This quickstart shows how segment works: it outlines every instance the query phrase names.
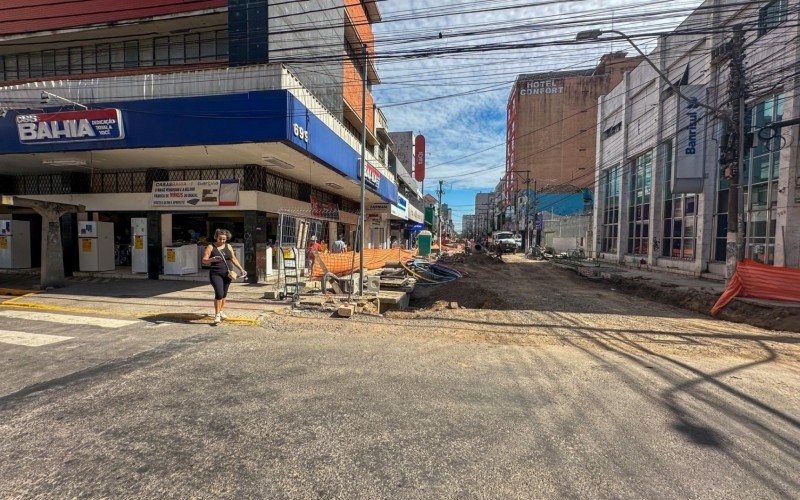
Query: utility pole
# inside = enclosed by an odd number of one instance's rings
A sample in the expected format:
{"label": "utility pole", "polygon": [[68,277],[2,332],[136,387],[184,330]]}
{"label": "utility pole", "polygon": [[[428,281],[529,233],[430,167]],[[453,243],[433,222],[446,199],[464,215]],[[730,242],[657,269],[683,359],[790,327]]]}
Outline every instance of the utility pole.
{"label": "utility pole", "polygon": [[360,173],[361,177],[360,192],[360,203],[359,226],[360,229],[359,240],[360,247],[359,252],[359,285],[358,290],[359,296],[363,296],[364,278],[364,259],[365,237],[365,190],[366,138],[366,102],[367,80],[367,48],[366,44],[362,44],[362,104],[361,117],[362,125]]}
{"label": "utility pole", "polygon": [[526,176],[525,180],[526,190],[525,213],[525,227],[524,250],[527,251],[530,246],[530,210],[531,206],[530,199],[532,195],[530,188],[531,179],[530,178],[530,171],[526,171]]}
{"label": "utility pole", "polygon": [[439,180],[438,199],[438,211],[439,215],[438,220],[438,233],[440,253],[441,254],[443,248],[442,227],[442,204],[443,184],[443,180]]}
{"label": "utility pole", "polygon": [[733,29],[733,34],[730,46],[730,74],[728,91],[731,109],[723,160],[725,164],[724,174],[729,183],[726,246],[726,282],[731,279],[736,269],[738,263],[744,255],[744,208],[739,205],[741,176],[744,169],[745,143],[745,131],[744,126],[746,93],[744,67],[744,34],[742,25],[736,25]]}
{"label": "utility pole", "polygon": [[535,229],[535,234],[536,236],[534,241],[537,246],[540,244],[540,231],[538,227],[539,216],[538,209],[538,197],[536,181],[534,178],[533,183],[534,187],[533,190],[533,194],[534,198],[533,203],[533,211],[535,219],[534,221]]}

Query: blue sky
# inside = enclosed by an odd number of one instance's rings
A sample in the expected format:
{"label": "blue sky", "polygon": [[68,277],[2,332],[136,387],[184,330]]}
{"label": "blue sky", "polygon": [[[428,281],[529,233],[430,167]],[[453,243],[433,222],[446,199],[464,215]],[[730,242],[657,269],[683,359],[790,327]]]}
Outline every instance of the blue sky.
{"label": "blue sky", "polygon": [[[426,135],[427,167],[426,193],[435,191],[438,179],[445,180],[444,201],[454,207],[456,228],[460,228],[462,213],[472,213],[475,193],[492,190],[504,172],[506,104],[516,74],[591,67],[595,66],[600,55],[613,50],[630,50],[619,42],[606,42],[586,45],[509,50],[443,56],[436,58],[378,58],[378,69],[383,83],[374,88],[376,101],[386,115],[391,131],[411,130]],[[517,43],[552,40],[571,40],[581,28],[546,28],[547,22],[559,22],[581,16],[602,17],[609,20],[592,27],[621,29],[631,33],[642,29],[668,31],[680,22],[679,18],[658,21],[644,26],[640,22],[614,23],[622,15],[664,6],[689,8],[700,4],[698,0],[677,0],[670,2],[655,2],[643,0],[588,0],[554,3],[545,2],[533,8],[528,0],[393,0],[379,2],[383,21],[375,26],[378,54],[390,55],[409,50],[466,47],[489,43]],[[479,10],[481,6],[499,7],[499,10],[464,13],[467,9]],[[489,27],[501,27],[498,34],[483,35],[481,30]],[[645,50],[653,48],[655,42],[641,41]],[[461,36],[466,29],[474,31],[475,35]],[[521,29],[522,23],[534,28]]]}

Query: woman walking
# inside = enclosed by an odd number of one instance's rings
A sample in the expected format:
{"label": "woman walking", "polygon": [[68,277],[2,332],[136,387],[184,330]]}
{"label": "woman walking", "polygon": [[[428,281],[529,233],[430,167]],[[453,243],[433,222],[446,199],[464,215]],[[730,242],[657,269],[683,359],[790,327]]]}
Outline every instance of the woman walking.
{"label": "woman walking", "polygon": [[232,234],[226,229],[217,229],[214,234],[215,242],[206,248],[202,260],[203,264],[210,265],[209,277],[215,294],[214,306],[215,312],[214,324],[219,324],[222,320],[227,318],[223,311],[229,286],[231,282],[236,276],[232,268],[237,268],[242,272],[238,277],[245,278],[247,274],[237,259],[231,247],[228,243]]}

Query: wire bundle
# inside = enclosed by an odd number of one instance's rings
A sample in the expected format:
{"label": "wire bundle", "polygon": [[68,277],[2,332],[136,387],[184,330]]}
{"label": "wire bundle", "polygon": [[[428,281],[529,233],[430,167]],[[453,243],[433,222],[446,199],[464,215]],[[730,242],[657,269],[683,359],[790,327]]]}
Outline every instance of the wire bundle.
{"label": "wire bundle", "polygon": [[408,273],[418,279],[417,285],[436,285],[450,282],[463,277],[462,273],[450,267],[440,264],[427,262],[422,260],[411,259],[401,264]]}

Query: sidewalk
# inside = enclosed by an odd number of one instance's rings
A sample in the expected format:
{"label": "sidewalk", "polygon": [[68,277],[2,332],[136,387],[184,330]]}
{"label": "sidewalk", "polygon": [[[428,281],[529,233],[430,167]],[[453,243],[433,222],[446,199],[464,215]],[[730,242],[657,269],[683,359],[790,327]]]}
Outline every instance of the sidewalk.
{"label": "sidewalk", "polygon": [[[120,318],[134,318],[156,322],[210,323],[213,318],[213,291],[206,282],[109,279],[97,280],[69,279],[66,287],[53,290],[35,291],[36,280],[17,275],[0,276],[0,295],[9,296],[4,300],[0,297],[0,306],[106,316]],[[230,318],[227,322],[243,325],[257,325],[269,310],[285,307],[289,304],[264,300],[264,293],[275,289],[274,285],[238,283],[234,281],[230,288],[226,310]]]}
{"label": "sidewalk", "polygon": [[[576,261],[572,262],[552,262],[555,266],[569,269],[588,279],[606,281],[616,290],[626,293],[688,309],[709,316],[712,307],[725,288],[725,283],[720,280],[694,277],[657,270],[638,269],[606,262]],[[749,298],[736,298],[716,317],[720,319],[747,324],[767,329],[800,332],[800,303],[774,301]]]}

